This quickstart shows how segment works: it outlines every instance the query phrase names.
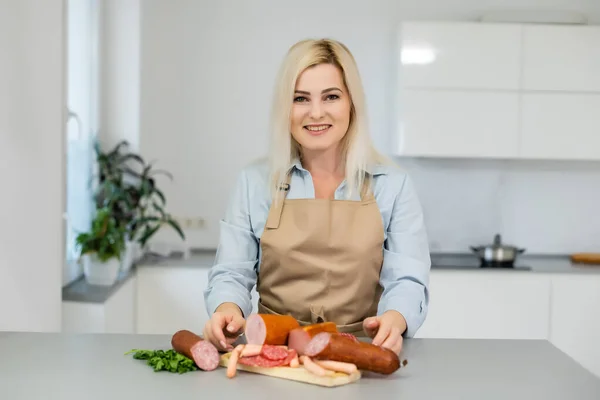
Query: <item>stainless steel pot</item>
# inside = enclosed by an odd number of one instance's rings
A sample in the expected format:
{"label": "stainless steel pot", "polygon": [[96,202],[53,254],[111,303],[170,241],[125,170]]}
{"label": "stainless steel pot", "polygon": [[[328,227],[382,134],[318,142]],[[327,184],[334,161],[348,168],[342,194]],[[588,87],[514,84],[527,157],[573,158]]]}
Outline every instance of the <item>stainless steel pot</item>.
{"label": "stainless steel pot", "polygon": [[504,245],[502,242],[500,234],[496,234],[494,238],[493,244],[482,246],[470,246],[471,250],[484,262],[489,263],[510,263],[514,262],[518,255],[523,253],[525,249],[514,247],[516,246]]}

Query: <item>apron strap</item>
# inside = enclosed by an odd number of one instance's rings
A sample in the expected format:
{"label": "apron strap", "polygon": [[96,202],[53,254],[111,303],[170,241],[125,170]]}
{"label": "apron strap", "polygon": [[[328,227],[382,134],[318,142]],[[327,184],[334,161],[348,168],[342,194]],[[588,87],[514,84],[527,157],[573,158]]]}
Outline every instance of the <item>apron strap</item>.
{"label": "apron strap", "polygon": [[[291,172],[286,175],[286,182],[283,186],[279,188],[277,195],[279,200],[274,204],[270,208],[265,227],[269,229],[278,229],[283,209],[285,197],[286,197],[290,187],[291,177]],[[365,174],[365,178],[361,190],[361,198],[363,202],[369,202],[375,200],[371,187],[371,177],[369,174]]]}
{"label": "apron strap", "polygon": [[280,219],[282,214],[285,197],[286,197],[290,187],[291,176],[291,172],[288,172],[286,179],[286,183],[282,186],[278,188],[277,197],[277,202],[271,206],[269,212],[266,223],[265,228],[268,229],[276,229],[279,227]]}
{"label": "apron strap", "polygon": [[373,193],[371,189],[371,175],[367,173],[366,172],[365,176],[361,190],[361,198],[363,202],[369,202],[375,200]]}

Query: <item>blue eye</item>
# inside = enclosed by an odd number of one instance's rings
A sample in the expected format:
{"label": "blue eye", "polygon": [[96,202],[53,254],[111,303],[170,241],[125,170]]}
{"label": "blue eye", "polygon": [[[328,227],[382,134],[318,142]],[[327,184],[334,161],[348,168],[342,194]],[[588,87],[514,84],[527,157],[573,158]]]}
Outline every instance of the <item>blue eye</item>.
{"label": "blue eye", "polygon": [[301,96],[294,98],[294,102],[300,102],[307,101],[307,99],[305,97]]}

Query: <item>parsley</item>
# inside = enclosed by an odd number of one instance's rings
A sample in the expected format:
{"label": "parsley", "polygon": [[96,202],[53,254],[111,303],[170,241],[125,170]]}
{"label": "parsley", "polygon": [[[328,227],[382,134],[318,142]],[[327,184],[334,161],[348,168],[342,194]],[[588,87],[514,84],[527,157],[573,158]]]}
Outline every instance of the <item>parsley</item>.
{"label": "parsley", "polygon": [[147,365],[152,366],[155,372],[161,371],[165,371],[182,374],[188,372],[195,371],[199,369],[195,364],[193,360],[171,349],[167,350],[144,350],[134,349],[124,354],[127,355],[133,353],[133,358],[139,360],[147,360]]}

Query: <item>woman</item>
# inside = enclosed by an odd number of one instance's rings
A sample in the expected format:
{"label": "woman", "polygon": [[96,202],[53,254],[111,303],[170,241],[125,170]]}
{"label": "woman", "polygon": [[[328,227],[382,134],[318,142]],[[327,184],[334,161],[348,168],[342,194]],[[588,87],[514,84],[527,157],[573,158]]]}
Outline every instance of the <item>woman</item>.
{"label": "woman", "polygon": [[367,128],[364,93],[356,64],[349,50],[341,43],[331,40],[305,40],[294,45],[287,54],[278,78],[272,113],[272,146],[269,165],[259,163],[242,170],[233,199],[221,224],[220,244],[204,295],[210,319],[204,330],[204,337],[222,350],[230,350],[235,337],[243,331],[246,317],[252,312],[251,291],[256,283],[260,299],[258,311],[262,313],[291,314],[302,324],[334,321],[340,331],[373,338],[372,342],[400,353],[403,337],[412,337],[423,322],[427,314],[430,259],[421,206],[410,178],[378,154],[371,145]]}

